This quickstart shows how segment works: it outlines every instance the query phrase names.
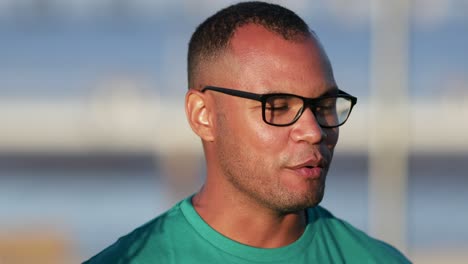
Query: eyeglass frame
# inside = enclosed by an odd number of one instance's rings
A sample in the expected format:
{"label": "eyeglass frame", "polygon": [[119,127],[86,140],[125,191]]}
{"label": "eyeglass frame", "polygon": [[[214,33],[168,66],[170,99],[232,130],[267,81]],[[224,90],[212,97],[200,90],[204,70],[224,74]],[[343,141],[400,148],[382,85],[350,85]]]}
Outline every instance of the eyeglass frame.
{"label": "eyeglass frame", "polygon": [[[320,127],[325,128],[335,128],[340,126],[344,124],[348,119],[354,106],[356,105],[357,101],[357,97],[351,95],[337,88],[337,95],[326,95],[315,98],[311,98],[303,97],[298,95],[287,93],[270,93],[260,94],[227,88],[220,87],[214,86],[206,86],[200,90],[203,93],[208,90],[218,92],[229,95],[253,100],[258,101],[262,103],[262,116],[263,120],[266,124],[274,126],[281,127],[289,126],[297,122],[307,108],[311,109],[315,117],[316,114],[313,106],[317,106],[316,102],[320,101],[324,99],[333,98],[343,98],[347,99],[351,101],[351,105],[347,117],[339,125],[331,126],[322,125],[317,121]],[[290,122],[286,124],[275,124],[267,121],[265,112],[267,99],[273,96],[290,96],[302,99],[303,103],[301,110],[296,115],[294,119]]]}

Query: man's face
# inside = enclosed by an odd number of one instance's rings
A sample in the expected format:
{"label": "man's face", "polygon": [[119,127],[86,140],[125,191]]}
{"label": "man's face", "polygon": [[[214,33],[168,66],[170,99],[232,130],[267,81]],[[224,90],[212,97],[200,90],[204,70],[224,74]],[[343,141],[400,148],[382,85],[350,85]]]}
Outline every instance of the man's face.
{"label": "man's face", "polygon": [[[215,177],[222,177],[233,191],[232,197],[245,198],[260,205],[282,213],[293,212],[316,205],[320,202],[323,196],[326,175],[333,156],[333,151],[338,139],[338,129],[324,129],[318,125],[311,110],[306,110],[296,123],[285,127],[276,127],[263,123],[261,102],[232,96],[211,91],[207,96],[211,96],[215,104],[216,118],[214,147],[215,157],[221,175]],[[315,39],[311,37],[299,42],[288,41],[260,26],[248,25],[238,29],[232,39],[230,46],[218,68],[212,72],[212,79],[206,84],[257,93],[291,93],[306,97],[315,98],[337,89],[330,65],[323,50]]]}

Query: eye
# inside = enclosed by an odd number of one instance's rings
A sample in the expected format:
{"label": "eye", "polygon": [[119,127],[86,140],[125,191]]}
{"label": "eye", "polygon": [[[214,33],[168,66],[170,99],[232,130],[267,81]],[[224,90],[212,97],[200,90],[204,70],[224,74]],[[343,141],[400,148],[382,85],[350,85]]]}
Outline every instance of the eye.
{"label": "eye", "polygon": [[290,99],[287,97],[272,97],[271,99],[270,97],[266,104],[266,109],[270,111],[286,111],[290,109],[291,108]]}
{"label": "eye", "polygon": [[271,111],[286,111],[290,109],[290,106],[287,104],[276,104],[274,105],[267,105],[266,109],[270,110]]}
{"label": "eye", "polygon": [[335,111],[336,107],[336,98],[328,98],[319,102],[316,106],[316,110],[319,111],[324,111],[322,112],[331,111]]}

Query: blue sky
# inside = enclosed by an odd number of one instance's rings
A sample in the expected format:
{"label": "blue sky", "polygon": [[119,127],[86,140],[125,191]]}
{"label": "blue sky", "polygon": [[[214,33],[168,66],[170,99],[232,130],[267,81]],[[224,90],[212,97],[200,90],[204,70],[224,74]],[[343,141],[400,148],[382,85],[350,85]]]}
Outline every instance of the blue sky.
{"label": "blue sky", "polygon": [[[83,1],[69,0],[60,4],[50,4],[50,11],[36,11],[25,1],[14,5],[5,0],[0,6],[0,35],[2,39],[0,50],[0,97],[86,97],[92,95],[100,84],[110,79],[125,77],[145,84],[140,87],[163,96],[180,96],[187,87],[185,59],[188,39],[197,24],[205,17],[229,1],[201,1],[197,10],[190,1],[137,1],[131,6],[133,11],[118,15],[102,1]],[[468,88],[468,33],[468,20],[461,11],[468,10],[468,6],[462,1],[414,1],[411,22],[409,42],[409,94],[414,97],[453,96],[463,92],[466,97]],[[341,1],[318,1],[313,4],[308,1],[291,1],[287,5],[301,15],[319,35],[330,57],[335,70],[335,76],[341,88],[361,97],[369,95],[370,25],[368,1],[355,1],[353,6]]]}

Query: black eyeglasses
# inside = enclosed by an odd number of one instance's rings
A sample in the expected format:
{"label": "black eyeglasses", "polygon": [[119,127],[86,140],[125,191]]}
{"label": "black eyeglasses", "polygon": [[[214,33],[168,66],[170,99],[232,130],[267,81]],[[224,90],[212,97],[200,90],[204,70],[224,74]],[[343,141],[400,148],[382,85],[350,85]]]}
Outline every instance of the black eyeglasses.
{"label": "black eyeglasses", "polygon": [[210,90],[234,96],[255,100],[261,102],[262,106],[262,116],[265,123],[275,126],[289,126],[296,122],[307,108],[311,109],[319,125],[324,128],[332,128],[340,126],[344,124],[348,118],[352,109],[357,102],[357,98],[345,92],[338,89],[337,94],[333,95],[327,95],[316,98],[308,98],[292,94],[282,93],[277,93],[259,94],[225,88],[210,86],[206,86],[200,91],[203,92]]}

